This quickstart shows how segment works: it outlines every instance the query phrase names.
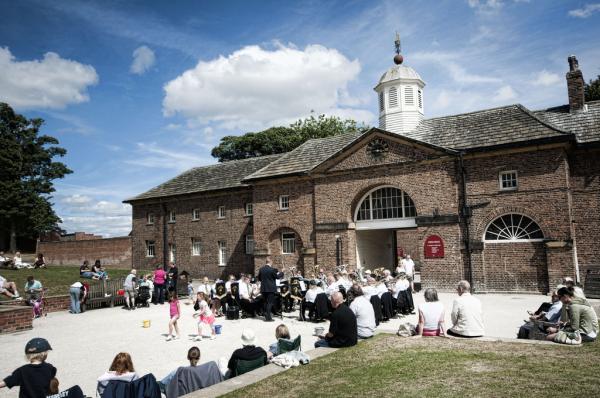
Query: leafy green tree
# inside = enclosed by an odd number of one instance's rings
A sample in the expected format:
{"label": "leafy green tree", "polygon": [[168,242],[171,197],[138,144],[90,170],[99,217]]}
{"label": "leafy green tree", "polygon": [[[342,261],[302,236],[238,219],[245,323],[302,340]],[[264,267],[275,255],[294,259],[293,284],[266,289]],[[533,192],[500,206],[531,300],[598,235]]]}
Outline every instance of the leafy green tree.
{"label": "leafy green tree", "polygon": [[600,75],[598,75],[596,79],[590,80],[589,84],[585,84],[585,89],[584,87],[585,95],[585,100],[587,101],[591,101],[600,100]]}
{"label": "leafy green tree", "polygon": [[59,143],[56,138],[45,135],[38,135],[44,121],[38,118],[28,119],[18,114],[6,103],[0,103],[0,227],[2,242],[6,240],[6,233],[10,233],[10,251],[16,251],[16,236],[37,237],[40,233],[55,229],[60,220],[53,210],[50,195],[54,190],[53,181],[72,172],[65,164],[52,159],[66,155],[66,150],[55,145]]}
{"label": "leafy green tree", "polygon": [[222,138],[220,144],[212,149],[211,155],[221,162],[288,152],[299,146],[310,139],[328,137],[339,134],[366,130],[366,126],[349,119],[342,119],[338,117],[327,117],[323,114],[317,117],[311,116],[303,120],[299,120],[287,127],[272,127],[259,132],[250,132],[240,136],[226,136]]}

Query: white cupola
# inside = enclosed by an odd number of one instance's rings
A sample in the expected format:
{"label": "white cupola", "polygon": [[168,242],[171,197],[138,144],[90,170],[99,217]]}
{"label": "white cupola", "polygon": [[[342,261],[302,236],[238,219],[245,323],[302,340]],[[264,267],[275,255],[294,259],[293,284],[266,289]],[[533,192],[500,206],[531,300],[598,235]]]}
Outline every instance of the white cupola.
{"label": "white cupola", "polygon": [[425,83],[414,69],[403,65],[403,57],[400,53],[400,40],[398,35],[396,35],[396,55],[394,58],[395,65],[389,69],[383,74],[374,90],[377,92],[379,103],[379,128],[394,133],[402,135],[411,131],[424,119],[424,98],[423,94]]}

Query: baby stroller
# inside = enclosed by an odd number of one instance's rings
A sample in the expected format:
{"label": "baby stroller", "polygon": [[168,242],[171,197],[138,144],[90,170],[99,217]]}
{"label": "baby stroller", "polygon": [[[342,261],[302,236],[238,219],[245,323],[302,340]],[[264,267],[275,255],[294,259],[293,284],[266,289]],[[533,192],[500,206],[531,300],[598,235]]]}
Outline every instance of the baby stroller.
{"label": "baby stroller", "polygon": [[140,286],[137,293],[136,302],[140,307],[149,307],[149,303],[148,303],[151,297],[150,294],[150,290],[149,286]]}

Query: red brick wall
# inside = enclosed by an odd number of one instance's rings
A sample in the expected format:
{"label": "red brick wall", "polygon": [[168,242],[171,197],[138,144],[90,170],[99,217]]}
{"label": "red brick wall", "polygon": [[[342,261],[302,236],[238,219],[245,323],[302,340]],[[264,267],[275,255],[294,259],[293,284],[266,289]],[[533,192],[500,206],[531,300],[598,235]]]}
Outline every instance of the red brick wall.
{"label": "red brick wall", "polygon": [[118,268],[130,268],[132,263],[131,256],[132,248],[131,237],[118,237],[103,239],[51,242],[38,242],[38,253],[43,253],[45,258],[50,265],[72,265],[77,266],[81,265],[84,260],[94,261],[99,258],[103,265]]}
{"label": "red brick wall", "polygon": [[70,309],[70,295],[59,295],[57,296],[52,296],[46,297],[46,308],[48,312],[56,312]]}
{"label": "red brick wall", "polygon": [[0,309],[0,334],[15,332],[25,330],[32,329],[32,311],[31,307],[19,306],[3,306]]}

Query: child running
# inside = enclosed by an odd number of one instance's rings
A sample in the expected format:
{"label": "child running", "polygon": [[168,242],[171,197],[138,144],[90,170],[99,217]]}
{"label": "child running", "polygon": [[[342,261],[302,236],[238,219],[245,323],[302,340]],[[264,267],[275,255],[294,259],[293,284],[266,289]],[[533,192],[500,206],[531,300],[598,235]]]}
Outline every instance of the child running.
{"label": "child running", "polygon": [[198,330],[198,335],[195,340],[198,341],[202,340],[203,333],[202,332],[204,326],[209,327],[211,331],[211,335],[210,339],[213,340],[216,338],[216,334],[214,326],[215,318],[206,300],[203,292],[198,292],[195,308],[199,311]]}
{"label": "child running", "polygon": [[[169,332],[166,341],[170,341],[171,340],[180,338],[180,334],[177,322],[180,316],[180,305],[175,291],[170,292],[169,303],[170,316],[169,327]],[[173,335],[173,328],[177,335]]]}

